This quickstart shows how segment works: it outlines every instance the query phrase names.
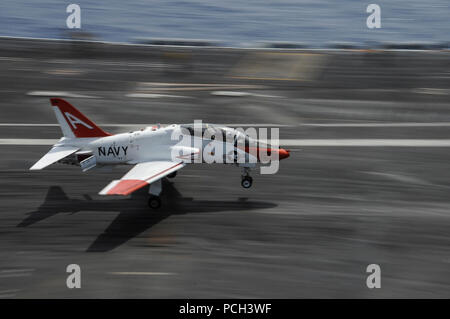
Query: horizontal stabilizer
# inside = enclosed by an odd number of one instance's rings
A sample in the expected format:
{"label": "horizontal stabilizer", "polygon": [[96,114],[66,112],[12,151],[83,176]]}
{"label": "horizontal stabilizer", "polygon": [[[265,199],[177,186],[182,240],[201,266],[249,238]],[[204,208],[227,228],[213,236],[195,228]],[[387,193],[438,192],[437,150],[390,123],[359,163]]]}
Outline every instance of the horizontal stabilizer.
{"label": "horizontal stabilizer", "polygon": [[68,146],[57,146],[55,147],[54,147],[37,162],[29,169],[32,170],[40,170],[58,161],[75,152],[80,149],[78,147]]}
{"label": "horizontal stabilizer", "polygon": [[93,155],[85,159],[80,162],[80,166],[83,172],[85,172],[90,169],[96,166],[96,157]]}

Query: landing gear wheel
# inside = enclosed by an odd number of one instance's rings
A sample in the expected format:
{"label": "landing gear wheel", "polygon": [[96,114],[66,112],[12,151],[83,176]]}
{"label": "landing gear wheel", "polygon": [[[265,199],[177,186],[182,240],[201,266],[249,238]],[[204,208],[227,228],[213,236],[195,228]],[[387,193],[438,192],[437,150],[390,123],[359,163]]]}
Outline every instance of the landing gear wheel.
{"label": "landing gear wheel", "polygon": [[167,175],[168,178],[172,178],[176,177],[177,173],[176,171]]}
{"label": "landing gear wheel", "polygon": [[149,207],[153,209],[157,209],[161,207],[161,200],[159,196],[150,196],[148,203]]}
{"label": "landing gear wheel", "polygon": [[248,176],[247,176],[243,177],[243,178],[241,182],[242,187],[245,188],[250,188],[252,185],[252,177]]}

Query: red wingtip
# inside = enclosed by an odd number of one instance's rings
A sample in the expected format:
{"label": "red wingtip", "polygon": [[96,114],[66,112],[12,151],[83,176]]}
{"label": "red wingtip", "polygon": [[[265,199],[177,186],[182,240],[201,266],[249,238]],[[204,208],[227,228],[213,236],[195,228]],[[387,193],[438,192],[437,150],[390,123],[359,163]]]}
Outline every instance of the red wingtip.
{"label": "red wingtip", "polygon": [[131,180],[120,180],[118,184],[116,185],[111,189],[107,191],[108,196],[109,195],[128,195],[135,191],[136,190],[145,186],[149,184],[146,182],[147,181],[130,179]]}

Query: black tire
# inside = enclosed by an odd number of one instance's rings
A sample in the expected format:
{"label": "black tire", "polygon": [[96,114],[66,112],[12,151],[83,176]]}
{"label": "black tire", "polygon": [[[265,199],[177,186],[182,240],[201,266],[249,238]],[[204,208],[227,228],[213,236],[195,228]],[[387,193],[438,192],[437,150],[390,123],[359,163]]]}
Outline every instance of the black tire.
{"label": "black tire", "polygon": [[248,176],[247,176],[243,178],[241,182],[241,186],[246,189],[251,187],[252,185],[252,177]]}
{"label": "black tire", "polygon": [[148,201],[148,206],[153,209],[157,209],[161,207],[161,200],[159,196],[150,196],[150,197]]}
{"label": "black tire", "polygon": [[175,172],[171,173],[166,176],[169,178],[175,178],[177,174],[176,170]]}

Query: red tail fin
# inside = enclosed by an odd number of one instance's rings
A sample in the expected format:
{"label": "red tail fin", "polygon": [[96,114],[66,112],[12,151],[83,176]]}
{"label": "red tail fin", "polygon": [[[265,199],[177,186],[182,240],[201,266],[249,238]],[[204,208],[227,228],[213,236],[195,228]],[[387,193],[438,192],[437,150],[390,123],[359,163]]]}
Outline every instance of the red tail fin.
{"label": "red tail fin", "polygon": [[112,135],[103,130],[85,116],[73,106],[65,100],[58,98],[51,98],[50,100],[52,105],[55,107],[55,112],[60,125],[65,136],[71,136],[69,129],[70,129],[74,136],[78,138],[103,137]]}

